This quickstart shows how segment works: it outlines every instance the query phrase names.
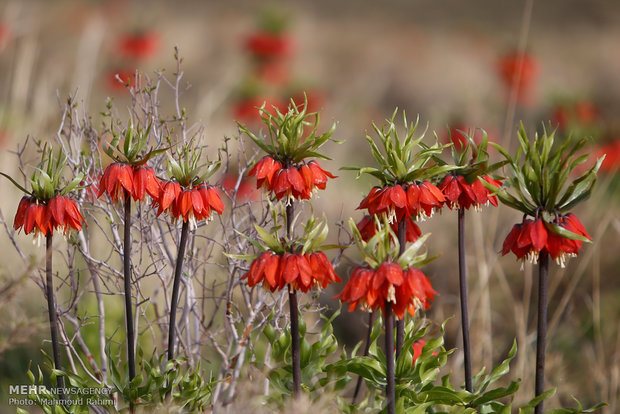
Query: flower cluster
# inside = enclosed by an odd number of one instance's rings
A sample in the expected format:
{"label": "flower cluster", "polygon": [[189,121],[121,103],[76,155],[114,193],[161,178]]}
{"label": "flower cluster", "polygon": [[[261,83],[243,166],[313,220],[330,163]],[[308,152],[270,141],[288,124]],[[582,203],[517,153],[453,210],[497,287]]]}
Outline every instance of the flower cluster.
{"label": "flower cluster", "polygon": [[[567,258],[576,256],[583,245],[581,240],[568,238],[547,228],[548,227],[554,228],[540,219],[533,220],[529,219],[525,219],[522,223],[515,224],[503,243],[502,255],[507,255],[510,251],[514,253],[518,259],[526,259],[533,263],[538,262],[540,252],[546,251],[560,266],[564,267]],[[571,213],[557,217],[555,224],[564,230],[591,240],[591,238],[580,221]]]}
{"label": "flower cluster", "polygon": [[333,174],[321,168],[319,164],[313,160],[307,163],[284,168],[282,163],[270,156],[266,156],[259,160],[255,165],[248,173],[249,176],[255,176],[257,180],[257,188],[264,188],[274,194],[277,200],[284,198],[305,199],[310,199],[314,191],[318,189],[325,189],[328,178],[337,178]]}
{"label": "flower cluster", "polygon": [[160,185],[153,169],[147,166],[136,166],[125,163],[116,162],[109,165],[105,170],[100,180],[99,186],[98,197],[100,197],[106,192],[115,203],[126,192],[136,201],[143,201],[146,193],[154,199],[158,199],[160,195]]}
{"label": "flower cluster", "polygon": [[[468,209],[473,206],[477,211],[482,206],[490,204],[496,207],[498,206],[498,199],[490,190],[485,187],[478,178],[472,183],[468,183],[465,177],[461,175],[447,175],[439,186],[439,188],[445,196],[447,206],[451,209],[464,207],[463,208]],[[497,187],[501,187],[503,183],[494,179],[487,175],[480,177],[480,178]]]}
{"label": "flower cluster", "polygon": [[14,220],[14,229],[18,230],[23,227],[25,234],[29,234],[34,230],[36,235],[50,235],[59,228],[63,228],[63,232],[67,234],[71,228],[77,231],[82,230],[82,223],[84,220],[79,210],[75,201],[67,197],[56,195],[47,202],[43,202],[31,196],[25,196],[20,200]]}
{"label": "flower cluster", "polygon": [[293,289],[306,292],[316,286],[324,288],[330,283],[342,281],[335,272],[331,263],[323,252],[300,254],[289,253],[279,254],[269,251],[264,251],[257,259],[253,261],[248,272],[241,278],[249,280],[247,284],[251,287],[262,282],[263,286],[273,291],[282,289],[286,284],[290,284]]}
{"label": "flower cluster", "polygon": [[402,319],[407,310],[413,316],[417,309],[427,309],[434,298],[436,292],[423,272],[416,268],[409,268],[404,271],[398,263],[384,262],[375,270],[364,267],[359,267],[354,270],[342,292],[336,296],[340,298],[341,302],[349,304],[349,312],[359,307],[364,310],[375,310],[379,308],[383,310],[386,302],[392,302],[393,310],[397,318]]}
{"label": "flower cluster", "polygon": [[161,188],[160,197],[156,199],[154,203],[158,208],[157,216],[165,211],[175,220],[182,216],[184,222],[195,220],[209,219],[214,210],[221,215],[224,210],[224,205],[218,192],[215,187],[204,184],[198,186],[190,189],[183,189],[179,183],[175,181],[161,181]]}
{"label": "flower cluster", "polygon": [[435,211],[441,208],[445,200],[444,194],[433,184],[429,182],[423,182],[381,187],[374,187],[370,192],[362,201],[356,209],[368,209],[369,214],[374,215],[378,215],[383,213],[387,214],[391,223],[395,219],[399,221],[406,217],[413,217],[420,219],[427,217],[431,217]]}
{"label": "flower cluster", "polygon": [[[377,230],[373,216],[365,215],[356,225],[357,228],[361,235],[363,241],[367,241],[375,235]],[[405,218],[406,232],[405,242],[415,242],[421,235],[421,230],[412,218]],[[393,221],[390,225],[393,232],[396,234],[398,233],[398,221]]]}

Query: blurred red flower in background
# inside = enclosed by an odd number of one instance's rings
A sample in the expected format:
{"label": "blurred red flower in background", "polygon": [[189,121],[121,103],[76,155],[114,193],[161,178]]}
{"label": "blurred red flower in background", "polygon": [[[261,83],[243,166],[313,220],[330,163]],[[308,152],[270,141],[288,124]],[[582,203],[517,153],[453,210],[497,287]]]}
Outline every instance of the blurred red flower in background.
{"label": "blurred red flower in background", "polygon": [[136,82],[135,78],[136,74],[135,70],[131,69],[118,69],[114,70],[110,70],[105,74],[106,84],[109,89],[117,91],[126,90],[126,86],[133,86]]}
{"label": "blurred red flower in background", "polygon": [[506,89],[511,92],[512,88],[517,88],[517,97],[520,103],[527,103],[531,96],[531,90],[538,74],[538,63],[534,57],[526,53],[511,52],[500,59],[497,67],[500,78]]}
{"label": "blurred red flower in background", "polygon": [[120,37],[118,41],[118,47],[120,52],[123,57],[139,61],[148,59],[154,56],[158,52],[160,42],[159,35],[153,31],[145,31],[143,32],[139,32],[126,34]]}
{"label": "blurred red flower in background", "polygon": [[247,51],[257,58],[260,59],[279,59],[287,56],[293,51],[293,43],[291,38],[285,35],[281,34],[272,33],[264,31],[260,31],[252,34],[247,37],[244,44]]}

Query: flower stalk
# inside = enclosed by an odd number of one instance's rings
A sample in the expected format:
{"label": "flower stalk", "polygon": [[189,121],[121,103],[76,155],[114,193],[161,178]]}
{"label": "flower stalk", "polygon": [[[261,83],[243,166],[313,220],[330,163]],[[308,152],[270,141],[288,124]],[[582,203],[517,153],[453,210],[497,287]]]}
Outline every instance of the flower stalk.
{"label": "flower stalk", "polygon": [[471,357],[469,329],[468,303],[467,284],[466,256],[465,253],[465,211],[463,207],[458,208],[458,246],[459,268],[459,282],[462,328],[463,341],[465,386],[467,391],[473,392],[471,368]]}
{"label": "flower stalk", "polygon": [[[291,349],[293,380],[293,394],[294,398],[299,398],[301,391],[301,377],[300,356],[299,333],[299,315],[297,295],[296,291],[289,283],[289,304],[291,328],[290,330],[291,336]],[[290,240],[292,232],[292,223],[294,215],[294,203],[292,200],[289,205],[286,206],[286,226],[287,236]]]}
{"label": "flower stalk", "polygon": [[[60,350],[58,336],[58,328],[56,304],[53,284],[52,263],[52,256],[53,252],[52,247],[53,236],[51,233],[46,236],[46,292],[48,305],[48,309],[53,356],[55,370],[63,370],[60,355]],[[57,378],[57,385],[61,390],[65,388],[65,381],[63,376],[59,375]],[[61,401],[65,399],[64,393],[62,390],[59,394]]]}
{"label": "flower stalk", "polygon": [[123,265],[124,273],[124,286],[125,308],[127,352],[129,375],[129,382],[135,377],[134,329],[131,296],[131,196],[129,191],[125,190],[124,217]]}
{"label": "flower stalk", "polygon": [[[368,327],[365,345],[363,356],[368,356],[369,354],[372,334],[372,330],[374,323],[374,319],[375,315],[374,311],[370,311],[368,319]],[[352,399],[351,404],[355,404],[358,395],[361,388],[362,376],[358,376],[358,378]]]}
{"label": "flower stalk", "polygon": [[176,334],[176,313],[178,306],[178,302],[179,290],[184,258],[187,243],[190,221],[184,221],[182,225],[181,234],[178,249],[177,259],[175,268],[171,300],[168,339],[168,352],[167,356],[168,360],[174,359],[174,353]]}
{"label": "flower stalk", "polygon": [[[545,356],[546,344],[547,322],[548,281],[548,274],[549,256],[546,251],[541,251],[539,258],[539,281],[538,304],[537,342],[536,357],[535,391],[535,395],[538,396],[544,392],[545,382]],[[535,414],[543,414],[543,400],[535,408]]]}
{"label": "flower stalk", "polygon": [[387,378],[386,391],[386,395],[388,414],[395,414],[395,389],[394,366],[394,329],[392,310],[392,303],[388,301],[385,301],[384,323],[385,327],[385,344],[386,366],[386,374]]}
{"label": "flower stalk", "polygon": [[[404,341],[404,318],[402,319],[397,319],[395,324],[396,326],[396,360],[400,355]],[[406,220],[402,220],[398,222],[397,234],[399,243],[399,257],[403,254],[406,248]]]}

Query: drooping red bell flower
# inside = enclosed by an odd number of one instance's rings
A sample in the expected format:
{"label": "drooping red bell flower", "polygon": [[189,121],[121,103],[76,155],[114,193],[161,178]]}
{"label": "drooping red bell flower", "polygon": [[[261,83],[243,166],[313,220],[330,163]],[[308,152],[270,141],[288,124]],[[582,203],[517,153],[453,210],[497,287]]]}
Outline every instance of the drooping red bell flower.
{"label": "drooping red bell flower", "polygon": [[362,200],[357,209],[367,209],[370,215],[379,215],[384,213],[390,218],[390,222],[401,220],[405,215],[410,216],[410,210],[406,191],[406,187],[399,184],[398,185],[382,187],[373,187],[369,194]]}
{"label": "drooping red bell flower", "polygon": [[204,184],[188,189],[183,189],[179,183],[175,181],[166,181],[161,183],[161,196],[153,203],[158,206],[158,216],[165,211],[175,220],[181,217],[184,221],[210,219],[213,211],[221,215],[224,210],[224,205],[218,192],[215,187]]}
{"label": "drooping red bell flower", "polygon": [[[362,240],[367,241],[376,234],[376,225],[373,216],[366,215],[355,225],[362,236]],[[409,217],[404,217],[403,219],[406,224],[406,242],[415,242],[421,235],[421,231],[413,219]],[[396,235],[398,232],[398,221],[393,221],[390,226]]]}
{"label": "drooping red bell flower", "polygon": [[277,200],[284,198],[303,199],[310,199],[313,193],[317,189],[326,189],[327,178],[337,178],[329,172],[321,168],[319,164],[314,160],[300,166],[294,165],[285,169],[280,161],[275,160],[270,156],[265,156],[249,171],[248,175],[257,177],[257,188],[263,187],[274,194]]}
{"label": "drooping red bell flower", "polygon": [[547,232],[542,219],[531,220],[526,218],[522,223],[515,224],[503,243],[502,255],[505,255],[512,251],[516,255],[519,260],[525,259],[532,263],[537,263],[540,252],[546,247],[547,239]]}
{"label": "drooping red bell flower", "polygon": [[135,201],[143,201],[146,193],[154,199],[159,198],[160,192],[160,187],[159,182],[152,168],[147,166],[134,166],[124,163],[115,162],[106,167],[100,181],[98,196],[99,198],[106,192],[115,203],[127,191]]}
{"label": "drooping red bell flower", "polygon": [[143,200],[145,195],[145,192],[154,199],[159,198],[161,190],[159,180],[156,176],[154,171],[151,167],[145,166],[138,166],[133,169],[134,174],[133,177],[133,187],[132,196],[134,201]]}
{"label": "drooping red bell flower", "polygon": [[[486,205],[490,204],[494,206],[498,205],[497,197],[489,190],[477,179],[473,183],[469,184],[463,176],[459,175],[447,175],[442,182],[439,187],[445,196],[447,205],[450,209],[463,207],[464,209],[468,209],[473,206],[477,210]],[[485,181],[497,187],[503,186],[501,181],[496,180],[487,175],[480,177]]]}
{"label": "drooping red bell flower", "polygon": [[[533,263],[537,263],[539,254],[544,249],[560,266],[564,267],[567,259],[577,255],[582,246],[583,241],[568,238],[547,229],[542,219],[530,220],[532,219],[526,219],[521,223],[516,224],[506,238],[503,245],[502,254],[505,255],[512,251],[519,259],[526,259]],[[591,238],[579,220],[571,213],[558,217],[555,224],[573,233],[591,240]]]}
{"label": "drooping red bell flower", "polygon": [[411,268],[404,271],[398,263],[384,262],[375,270],[363,267],[359,267],[354,270],[341,293],[335,297],[340,298],[341,302],[349,304],[349,311],[355,310],[359,305],[362,310],[369,310],[384,309],[385,301],[392,302],[393,310],[397,318],[402,319],[406,311],[414,315],[417,309],[424,309],[428,308],[436,293],[425,275],[419,269]]}
{"label": "drooping red bell flower", "polygon": [[14,219],[14,229],[19,230],[23,227],[25,234],[29,234],[33,231],[38,235],[51,235],[57,229],[62,228],[66,235],[71,228],[77,231],[82,230],[82,223],[84,220],[79,210],[75,201],[67,197],[57,195],[46,202],[37,201],[34,197],[25,196],[21,199]]}
{"label": "drooping red bell flower", "polygon": [[[552,232],[548,232],[547,243],[546,247],[551,257],[563,268],[568,258],[577,256],[582,247],[583,242],[580,240],[570,239],[554,233]],[[573,213],[569,213],[558,218],[558,225],[567,230],[578,235],[585,237],[592,241],[592,237],[587,232],[582,224]]]}
{"label": "drooping red bell flower", "polygon": [[262,283],[264,287],[273,291],[282,289],[288,284],[295,290],[299,290],[305,293],[311,289],[318,286],[325,288],[329,283],[342,281],[335,272],[332,265],[323,252],[300,254],[286,252],[280,255],[270,251],[266,251],[253,261],[248,272],[241,279],[248,279],[248,285],[252,287],[257,284]]}
{"label": "drooping red bell flower", "polygon": [[409,214],[417,219],[423,219],[427,217],[432,217],[433,213],[441,208],[445,201],[445,197],[441,191],[433,184],[429,182],[423,182],[419,184],[413,183],[408,185],[407,190],[407,201],[409,210]]}

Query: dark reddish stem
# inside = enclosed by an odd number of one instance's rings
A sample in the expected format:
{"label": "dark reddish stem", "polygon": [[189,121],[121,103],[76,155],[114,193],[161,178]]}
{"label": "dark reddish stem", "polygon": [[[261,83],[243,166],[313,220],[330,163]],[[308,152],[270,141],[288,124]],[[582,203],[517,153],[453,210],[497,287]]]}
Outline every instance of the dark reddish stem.
{"label": "dark reddish stem", "polygon": [[471,354],[469,330],[468,302],[467,285],[466,255],[465,250],[465,211],[463,207],[458,208],[458,246],[459,268],[459,275],[460,297],[463,341],[464,358],[465,386],[467,391],[473,392],[471,368]]}
{"label": "dark reddish stem", "polygon": [[[545,249],[539,254],[539,279],[538,312],[537,340],[536,361],[535,393],[537,397],[544,392],[545,382],[544,372],[545,368],[546,335],[547,327],[547,311],[548,289],[548,270],[549,258]],[[535,408],[535,414],[543,414],[543,400]]]}
{"label": "dark reddish stem", "polygon": [[385,346],[387,386],[386,387],[386,395],[388,414],[395,414],[395,384],[394,361],[394,330],[392,310],[392,303],[386,300],[385,305],[384,321],[385,327]]}
{"label": "dark reddish stem", "polygon": [[182,272],[184,258],[187,242],[189,230],[189,221],[184,221],[182,226],[174,275],[173,287],[171,300],[170,315],[168,341],[168,361],[174,358],[175,339],[176,331],[176,313],[178,305],[179,288]]}
{"label": "dark reddish stem", "polygon": [[125,314],[127,337],[127,351],[129,374],[129,382],[135,377],[134,331],[131,292],[131,200],[129,192],[125,191],[124,220],[124,248],[123,255],[124,277]]}
{"label": "dark reddish stem", "polygon": [[[374,323],[374,318],[375,314],[374,311],[369,313],[368,327],[365,345],[363,356],[368,356],[371,342],[372,330]],[[362,381],[362,377],[358,375],[358,377],[351,404],[355,404],[358,395],[361,388]]]}
{"label": "dark reddish stem", "polygon": [[[297,295],[295,290],[289,285],[289,303],[291,327],[290,331],[291,337],[292,370],[293,372],[293,395],[295,398],[299,397],[301,390],[301,377],[300,356],[299,333],[299,315]],[[288,239],[290,240],[292,233],[292,223],[294,215],[294,207],[292,200],[286,208],[286,227]]]}
{"label": "dark reddish stem", "polygon": [[[405,326],[404,319],[404,314],[402,319],[396,320],[396,360],[400,355],[402,349],[404,341],[404,330]],[[406,249],[406,223],[407,217],[403,217],[403,218],[398,224],[399,256],[403,254]]]}
{"label": "dark reddish stem", "polygon": [[[52,256],[53,252],[52,247],[53,236],[50,231],[50,234],[46,235],[46,291],[50,328],[53,356],[55,369],[62,370],[62,366],[60,353],[60,349],[58,337],[58,327],[55,294],[53,285],[52,262]],[[59,394],[61,400],[65,400],[65,396],[64,392],[65,382],[64,376],[59,375],[57,378],[57,386],[62,390]]]}

